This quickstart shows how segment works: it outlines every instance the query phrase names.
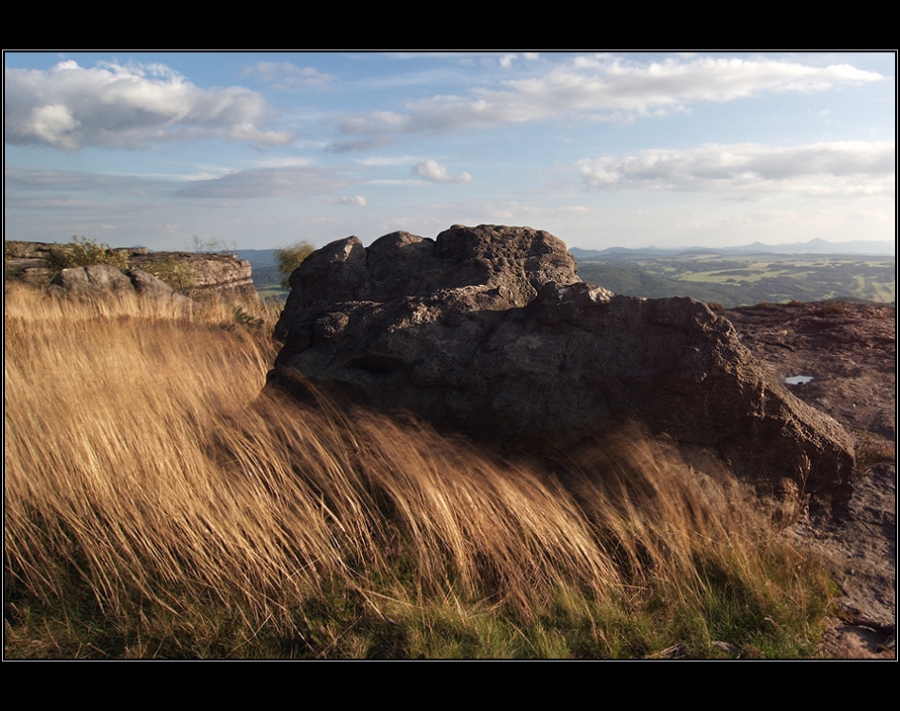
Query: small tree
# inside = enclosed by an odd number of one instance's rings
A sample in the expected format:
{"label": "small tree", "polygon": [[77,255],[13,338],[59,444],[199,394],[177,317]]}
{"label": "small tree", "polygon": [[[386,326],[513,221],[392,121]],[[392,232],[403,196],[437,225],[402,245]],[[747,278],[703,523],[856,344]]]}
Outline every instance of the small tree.
{"label": "small tree", "polygon": [[[191,240],[191,248],[193,252],[198,254],[203,253],[210,253],[223,252],[227,251],[227,244],[224,240],[220,240],[214,237],[204,240],[195,234]],[[236,243],[234,243],[236,250]]]}
{"label": "small tree", "polygon": [[284,275],[282,282],[282,288],[289,288],[289,281],[291,275],[299,266],[314,250],[313,244],[303,241],[282,249],[276,249],[275,253],[278,270]]}

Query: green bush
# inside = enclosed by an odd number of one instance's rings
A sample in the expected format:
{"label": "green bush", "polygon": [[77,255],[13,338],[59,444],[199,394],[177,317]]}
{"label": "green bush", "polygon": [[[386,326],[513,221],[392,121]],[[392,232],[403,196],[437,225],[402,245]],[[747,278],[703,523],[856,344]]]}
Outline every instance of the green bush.
{"label": "green bush", "polygon": [[173,288],[191,297],[195,280],[192,268],[183,260],[178,259],[175,255],[169,254],[164,260],[143,262],[139,267]]}
{"label": "green bush", "polygon": [[282,282],[282,288],[289,288],[289,280],[292,273],[314,250],[313,244],[303,241],[282,249],[276,249],[275,252],[278,270],[284,275]]}
{"label": "green bush", "polygon": [[112,249],[106,244],[101,244],[96,241],[81,237],[73,236],[71,243],[63,245],[52,245],[49,250],[48,261],[50,270],[54,274],[68,268],[88,266],[98,264],[106,264],[119,269],[129,269],[129,254],[125,251]]}

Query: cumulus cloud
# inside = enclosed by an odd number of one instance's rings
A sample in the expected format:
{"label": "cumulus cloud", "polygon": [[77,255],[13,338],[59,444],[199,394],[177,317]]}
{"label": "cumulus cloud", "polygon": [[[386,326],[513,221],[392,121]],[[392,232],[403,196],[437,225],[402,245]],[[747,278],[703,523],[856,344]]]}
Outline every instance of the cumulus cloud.
{"label": "cumulus cloud", "polygon": [[817,196],[893,196],[895,183],[894,143],[833,142],[786,147],[751,144],[717,145],[685,150],[647,149],[622,157],[606,155],[577,162],[587,188],[600,191],[628,188],[645,188],[661,190],[755,192],[778,191]]}
{"label": "cumulus cloud", "polygon": [[33,134],[39,139],[66,150],[73,150],[78,147],[73,135],[75,130],[80,124],[74,117],[68,107],[58,104],[34,107],[31,113],[31,125]]}
{"label": "cumulus cloud", "polygon": [[175,195],[181,197],[228,199],[282,197],[287,197],[300,200],[316,195],[326,194],[347,188],[355,182],[338,171],[332,169],[312,167],[283,167],[245,170],[228,174],[215,179],[194,181],[176,190]]}
{"label": "cumulus cloud", "polygon": [[335,75],[323,73],[312,67],[300,67],[290,62],[270,62],[262,61],[241,70],[240,77],[246,77],[251,76],[272,84],[273,88],[284,90],[291,90],[306,87],[322,87],[338,79]]}
{"label": "cumulus cloud", "polygon": [[120,147],[130,149],[173,139],[213,136],[268,145],[287,143],[293,139],[288,131],[264,131],[259,126],[266,116],[266,103],[259,93],[240,87],[200,89],[177,72],[161,64],[118,64],[99,61],[93,68],[84,68],[68,59],[45,71],[7,68],[5,72],[5,140],[12,145],[48,145],[68,153],[87,145]]}
{"label": "cumulus cloud", "polygon": [[[629,118],[682,111],[690,104],[703,101],[725,102],[769,92],[804,92],[821,91],[835,86],[867,83],[884,79],[882,75],[843,64],[817,67],[784,60],[699,57],[676,57],[648,64],[604,55],[579,57],[538,77],[502,81],[499,88],[475,88],[467,96],[443,95],[407,102],[403,112],[385,111],[348,115],[336,122],[341,134],[353,136],[337,144],[344,150],[367,148],[379,141],[384,145],[392,134],[493,127],[515,123],[545,120],[573,111],[596,118]],[[515,55],[504,55],[500,60],[502,66],[511,66]]]}
{"label": "cumulus cloud", "polygon": [[539,59],[539,53],[533,52],[525,52],[520,55],[515,53],[504,54],[499,60],[499,63],[502,68],[509,68],[513,66],[513,62],[519,59],[520,56],[527,60],[533,61]]}
{"label": "cumulus cloud", "polygon": [[457,176],[452,176],[447,173],[447,166],[439,163],[433,159],[429,158],[413,167],[413,174],[417,175],[431,182],[442,183],[466,184],[472,181],[472,176],[468,172],[464,172]]}

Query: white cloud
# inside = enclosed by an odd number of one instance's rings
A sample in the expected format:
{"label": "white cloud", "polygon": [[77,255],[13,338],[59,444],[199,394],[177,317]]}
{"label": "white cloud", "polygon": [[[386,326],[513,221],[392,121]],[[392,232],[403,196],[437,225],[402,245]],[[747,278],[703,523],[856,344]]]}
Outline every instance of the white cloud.
{"label": "white cloud", "polygon": [[228,174],[215,179],[195,181],[178,189],[174,194],[181,197],[240,199],[278,197],[285,197],[301,200],[311,196],[329,193],[344,189],[357,181],[349,179],[338,171],[325,168],[305,167],[286,167],[245,170]]}
{"label": "white cloud", "polygon": [[403,155],[399,156],[374,156],[357,161],[359,165],[380,167],[381,166],[388,166],[408,164],[415,157],[407,155]]}
{"label": "white cloud", "polygon": [[280,157],[265,157],[257,160],[249,161],[254,167],[261,168],[277,168],[301,166],[309,164],[310,159],[305,157],[289,156],[284,156]]}
{"label": "white cloud", "polygon": [[209,136],[271,145],[288,143],[293,138],[288,131],[265,131],[258,128],[266,113],[265,101],[259,93],[240,87],[200,89],[177,72],[161,64],[140,65],[99,62],[92,68],[83,68],[70,59],[45,70],[5,69],[5,141],[15,145],[48,145],[70,153],[86,145],[119,147],[131,149],[168,140]]}
{"label": "white cloud", "polygon": [[80,171],[32,169],[8,165],[4,170],[7,192],[25,193],[35,191],[40,193],[53,192],[69,192],[73,191],[139,195],[163,195],[173,186],[172,182],[125,175],[103,174]]}
{"label": "white cloud", "polygon": [[335,75],[323,73],[312,67],[300,67],[289,62],[268,62],[262,61],[241,70],[240,77],[252,76],[272,84],[273,88],[284,90],[290,90],[305,87],[322,87],[338,79]]}
{"label": "white cloud", "polygon": [[510,68],[514,60],[518,59],[518,55],[514,54],[507,54],[500,57],[499,63],[502,68]]}
{"label": "white cloud", "polygon": [[251,122],[247,121],[234,125],[229,132],[229,137],[235,140],[254,142],[260,143],[264,145],[283,145],[291,141],[293,137],[291,132],[286,130],[282,131],[261,131],[254,126]]}
{"label": "white cloud", "polygon": [[74,117],[71,112],[65,105],[54,104],[34,108],[31,113],[31,125],[33,134],[42,140],[52,145],[56,145],[64,150],[74,150],[77,146],[73,139],[73,133],[80,123]]}
{"label": "white cloud", "polygon": [[[603,55],[579,57],[536,78],[503,80],[501,89],[475,88],[467,96],[441,95],[405,103],[405,112],[380,111],[344,116],[336,125],[341,134],[358,137],[337,143],[333,150],[358,150],[388,143],[392,134],[494,127],[508,124],[547,120],[569,111],[592,118],[627,120],[636,116],[660,115],[687,110],[686,105],[701,101],[725,102],[769,92],[808,92],[824,90],[837,85],[860,84],[885,79],[882,75],[843,64],[819,67],[783,60],[699,57],[695,58],[671,58],[649,64]],[[505,55],[499,60],[504,67],[511,65],[514,55]]]}
{"label": "white cloud", "polygon": [[367,207],[367,201],[365,197],[358,195],[353,196],[343,196],[339,198],[331,198],[327,200],[327,202],[341,204],[358,207]]}
{"label": "white cloud", "polygon": [[895,147],[893,143],[835,142],[785,147],[776,147],[748,143],[683,150],[647,149],[620,158],[608,155],[577,162],[587,188],[599,191],[629,188],[687,191],[785,192],[815,196],[892,196],[895,188]]}
{"label": "white cloud", "polygon": [[371,180],[365,181],[364,185],[372,185],[383,186],[387,185],[392,186],[397,186],[420,187],[424,184],[422,180],[414,179],[375,179]]}
{"label": "white cloud", "polygon": [[447,173],[447,166],[439,163],[433,159],[429,158],[424,161],[415,165],[412,169],[414,174],[419,176],[431,182],[440,183],[466,184],[471,182],[472,177],[467,171],[457,176],[452,176]]}

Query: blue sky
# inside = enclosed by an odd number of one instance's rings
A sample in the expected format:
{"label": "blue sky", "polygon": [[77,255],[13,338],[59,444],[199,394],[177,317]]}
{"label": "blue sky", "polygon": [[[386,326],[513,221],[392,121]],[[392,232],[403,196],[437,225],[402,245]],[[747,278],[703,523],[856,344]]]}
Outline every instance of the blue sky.
{"label": "blue sky", "polygon": [[580,248],[710,246],[823,240],[893,240],[896,230],[896,55],[892,53],[705,54],[485,53],[5,53],[5,238],[54,242],[80,235],[116,246],[142,244],[153,249],[188,249],[194,236],[238,248],[270,248],[307,240],[318,246],[355,233],[366,243],[396,229],[432,237],[453,224],[513,224],[545,229]]}

